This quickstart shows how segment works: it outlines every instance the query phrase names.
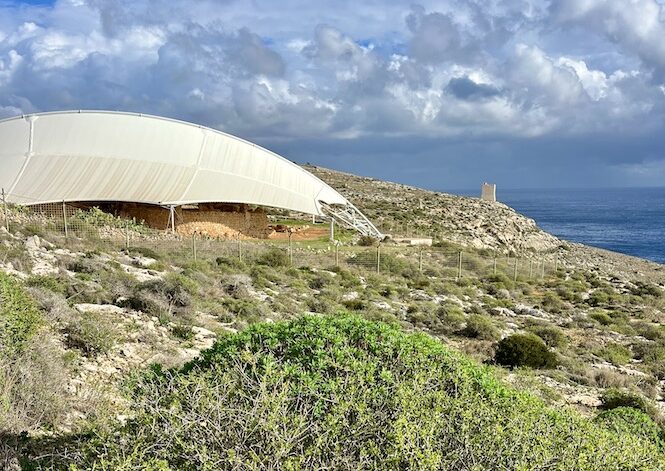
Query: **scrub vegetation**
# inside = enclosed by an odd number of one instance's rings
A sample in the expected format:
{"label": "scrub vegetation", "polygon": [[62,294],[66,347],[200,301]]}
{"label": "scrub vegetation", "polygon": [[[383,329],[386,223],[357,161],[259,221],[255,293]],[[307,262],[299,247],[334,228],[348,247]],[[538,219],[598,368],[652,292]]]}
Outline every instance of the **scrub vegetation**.
{"label": "scrub vegetation", "polygon": [[200,251],[195,261],[187,248],[151,241],[129,249],[99,240],[59,237],[33,220],[24,226],[15,223],[11,235],[0,229],[0,469],[312,469],[591,470],[662,469],[664,461],[665,283],[661,269],[613,270],[604,258],[565,259],[574,248],[562,248],[560,269],[543,277],[506,276],[502,273],[455,278],[447,268],[428,263],[421,271],[417,260],[399,256],[398,250],[383,254],[381,273],[353,260],[337,265],[319,240],[306,255],[321,263],[294,267],[285,246],[276,246],[256,257]]}

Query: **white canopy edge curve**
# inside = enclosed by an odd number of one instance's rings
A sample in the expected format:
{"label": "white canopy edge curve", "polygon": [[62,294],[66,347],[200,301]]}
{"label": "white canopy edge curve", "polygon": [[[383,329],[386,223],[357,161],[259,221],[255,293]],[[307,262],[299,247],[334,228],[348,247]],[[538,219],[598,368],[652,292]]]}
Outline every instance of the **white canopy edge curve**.
{"label": "white canopy edge curve", "polygon": [[0,186],[4,189],[7,202],[28,205],[58,202],[91,201],[134,202],[166,206],[203,203],[241,203],[279,208],[321,216],[335,217],[337,213],[344,215],[336,218],[364,234],[380,238],[382,234],[356,207],[330,186],[298,165],[258,145],[218,130],[175,119],[129,112],[81,110],[38,113],[0,120]]}

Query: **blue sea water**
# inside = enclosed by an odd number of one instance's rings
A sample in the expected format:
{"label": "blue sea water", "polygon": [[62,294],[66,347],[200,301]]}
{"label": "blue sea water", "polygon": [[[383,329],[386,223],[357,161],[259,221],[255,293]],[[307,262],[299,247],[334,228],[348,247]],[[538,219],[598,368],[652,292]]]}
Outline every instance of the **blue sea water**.
{"label": "blue sea water", "polygon": [[[538,226],[560,238],[652,260],[661,263],[665,263],[665,188],[578,189],[552,190],[503,190],[499,188],[497,192],[497,199],[536,221]],[[455,193],[478,197],[479,191],[464,191]]]}

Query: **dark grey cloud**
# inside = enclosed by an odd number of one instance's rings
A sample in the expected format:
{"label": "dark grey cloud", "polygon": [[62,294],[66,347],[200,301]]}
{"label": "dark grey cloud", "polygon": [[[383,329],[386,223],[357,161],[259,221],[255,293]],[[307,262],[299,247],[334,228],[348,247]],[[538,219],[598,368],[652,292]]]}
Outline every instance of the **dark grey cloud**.
{"label": "dark grey cloud", "polygon": [[448,83],[446,87],[447,91],[456,97],[463,100],[475,100],[488,99],[496,96],[501,93],[499,89],[491,85],[477,83],[465,76],[462,77],[452,78]]}

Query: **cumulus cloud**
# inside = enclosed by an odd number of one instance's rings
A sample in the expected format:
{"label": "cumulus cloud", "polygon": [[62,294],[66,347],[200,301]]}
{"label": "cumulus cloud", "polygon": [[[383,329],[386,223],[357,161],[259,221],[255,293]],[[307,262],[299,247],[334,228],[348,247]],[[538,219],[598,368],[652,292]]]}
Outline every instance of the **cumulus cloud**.
{"label": "cumulus cloud", "polygon": [[551,7],[554,18],[563,25],[572,25],[584,28],[589,28],[602,35],[608,40],[619,45],[623,52],[635,55],[641,59],[647,67],[652,68],[657,74],[659,80],[665,79],[665,25],[662,20],[661,13],[662,6],[654,0],[634,0],[618,2],[611,0],[563,0],[552,3]]}
{"label": "cumulus cloud", "polygon": [[[662,133],[665,121],[665,35],[660,6],[653,0],[563,0],[549,3],[542,0],[448,0],[422,6],[372,0],[359,4],[345,0],[326,5],[291,2],[256,4],[231,0],[56,0],[50,5],[30,5],[0,1],[0,116],[56,109],[108,108],[163,114],[208,125],[295,152],[294,158],[312,160],[310,153],[319,154],[313,142],[357,142],[357,149],[348,148],[347,155],[366,155],[368,142],[378,147],[382,139],[391,141],[391,149],[422,145],[422,159],[445,158],[437,148],[445,148],[451,140],[469,139],[468,153],[474,142],[566,139],[593,136],[594,143],[618,133],[633,137]],[[633,154],[625,152],[625,166],[613,161],[613,168],[633,169]],[[660,154],[651,149],[649,162],[659,162]],[[508,158],[507,145],[495,155]]]}

